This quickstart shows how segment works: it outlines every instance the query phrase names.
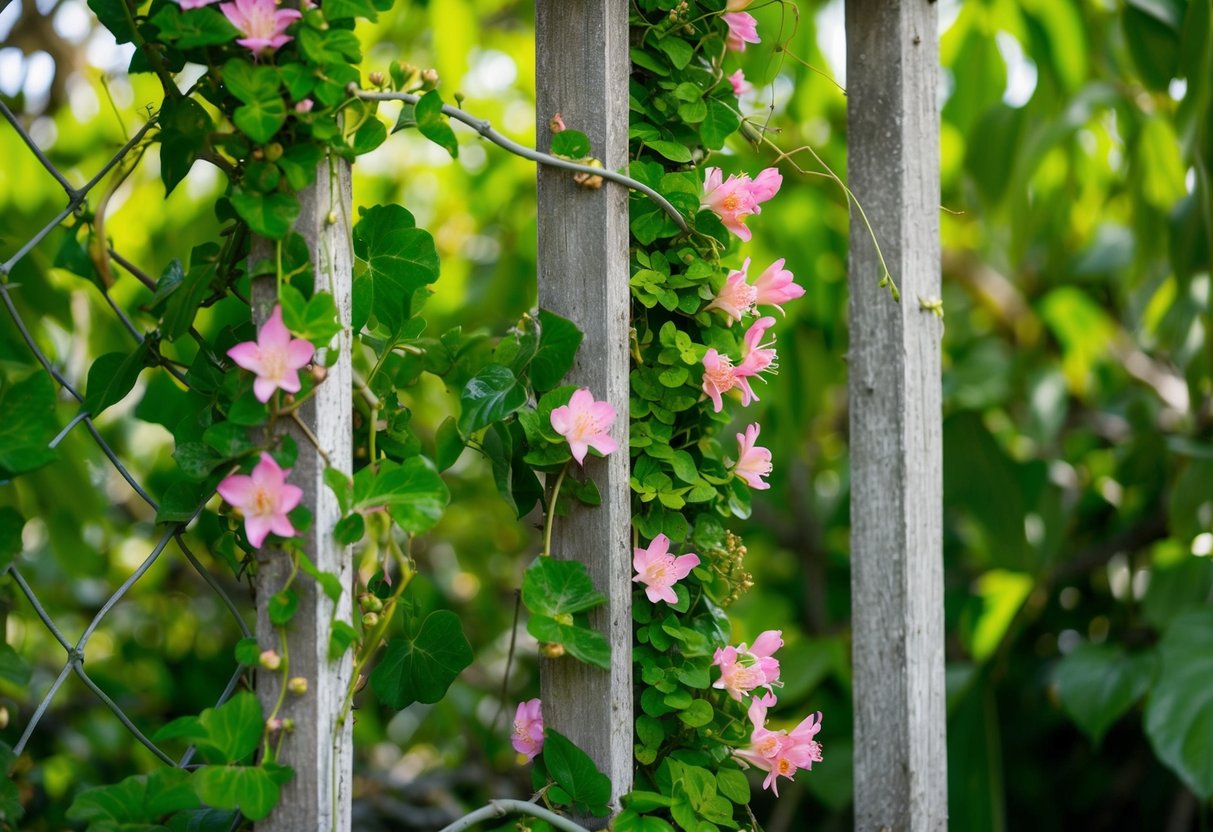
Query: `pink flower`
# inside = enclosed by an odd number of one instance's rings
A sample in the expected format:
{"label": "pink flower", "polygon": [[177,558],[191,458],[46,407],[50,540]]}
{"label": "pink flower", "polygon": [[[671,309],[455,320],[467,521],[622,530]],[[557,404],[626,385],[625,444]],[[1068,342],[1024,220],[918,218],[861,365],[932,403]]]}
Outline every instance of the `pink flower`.
{"label": "pink flower", "polygon": [[804,288],[793,282],[795,277],[790,271],[784,268],[785,258],[780,258],[772,263],[754,282],[755,297],[754,304],[771,305],[783,312],[781,304],[803,296],[805,292]]}
{"label": "pink flower", "polygon": [[663,600],[670,604],[677,603],[677,596],[672,587],[678,581],[686,577],[694,567],[701,563],[698,554],[690,553],[675,557],[669,554],[670,540],[663,534],[658,534],[651,542],[648,548],[634,548],[633,566],[637,574],[632,580],[646,585],[645,593],[652,603]]}
{"label": "pink flower", "polygon": [[741,380],[730,359],[713,348],[707,351],[703,360],[704,368],[702,388],[705,394],[712,400],[715,412],[721,412],[723,405],[722,395],[734,387],[739,386]]}
{"label": "pink flower", "polygon": [[178,4],[182,10],[189,10],[203,7],[219,1],[217,0],[178,0]]}
{"label": "pink flower", "polygon": [[296,9],[279,9],[276,0],[234,0],[220,5],[220,9],[227,18],[245,36],[235,41],[258,55],[277,49],[293,39],[284,32],[291,23],[301,18],[301,12]]}
{"label": "pink flower", "polygon": [[299,504],[303,493],[299,487],[285,483],[290,470],[283,470],[268,453],[262,452],[260,460],[249,475],[231,474],[217,485],[217,493],[244,517],[245,529],[250,545],[259,549],[270,531],[282,537],[295,537],[297,533],[287,514]]}
{"label": "pink flower", "polygon": [[305,98],[295,104],[294,109],[297,113],[304,114],[310,113],[314,106],[314,101],[310,98]]}
{"label": "pink flower", "polygon": [[740,321],[743,316],[752,312],[758,295],[756,288],[747,282],[747,273],[751,260],[747,257],[741,270],[730,272],[724,285],[704,311],[719,309],[728,316],[727,325],[731,327],[734,321]]}
{"label": "pink flower", "polygon": [[775,322],[774,317],[764,316],[753,323],[744,335],[743,357],[741,362],[734,371],[736,383],[742,390],[742,402],[744,407],[758,399],[750,385],[749,379],[768,371],[772,372],[778,367],[775,363],[776,351],[773,347],[773,340],[764,344],[760,343],[765,333]]}
{"label": "pink flower", "polygon": [[747,43],[759,43],[760,39],[757,33],[757,21],[753,16],[745,12],[727,12],[721,16],[729,28],[729,33],[726,39],[726,46],[731,51],[741,52],[745,51]]}
{"label": "pink flower", "polygon": [[609,434],[616,415],[614,407],[605,401],[595,401],[588,388],[581,388],[573,393],[568,405],[555,408],[550,417],[552,428],[568,441],[572,455],[579,464],[583,464],[588,448],[592,447],[604,455],[618,450],[618,442]]}
{"label": "pink flower", "polygon": [[738,647],[729,646],[715,651],[713,665],[720,667],[721,677],[713,684],[714,688],[726,690],[735,701],[742,701],[742,696],[759,687],[770,687],[779,682],[780,662],[771,655],[783,645],[781,631],[769,630],[762,633],[750,649],[744,642]]}
{"label": "pink flower", "polygon": [[739,69],[729,76],[728,79],[732,87],[735,96],[739,98],[751,92],[753,88],[746,80],[742,69]]}
{"label": "pink flower", "polygon": [[813,738],[820,730],[822,715],[818,712],[806,718],[790,732],[765,729],[766,710],[777,702],[771,692],[760,698],[752,698],[748,714],[753,726],[749,747],[733,753],[744,764],[750,764],[769,773],[763,783],[763,788],[770,788],[777,797],[777,778],[782,776],[792,780],[799,769],[811,769],[813,763],[822,761],[822,746]]}
{"label": "pink flower", "polygon": [[270,317],[262,326],[256,341],[243,342],[230,349],[227,354],[239,366],[256,374],[254,393],[259,402],[267,402],[277,388],[289,393],[299,392],[301,386],[298,371],[312,360],[315,350],[313,344],[301,339],[293,339],[282,321],[281,305],[276,305]]}
{"label": "pink flower", "polygon": [[511,742],[515,750],[521,755],[525,756],[528,762],[541,752],[544,744],[544,724],[541,709],[541,699],[535,698],[518,704],[514,721]]}
{"label": "pink flower", "polygon": [[763,490],[770,488],[769,484],[763,481],[762,477],[769,476],[772,470],[772,454],[768,448],[754,446],[761,427],[756,423],[752,423],[746,429],[744,434],[736,434],[739,447],[739,456],[732,472],[754,489]]}
{"label": "pink flower", "polygon": [[705,170],[704,194],[701,200],[701,206],[709,209],[718,215],[726,227],[744,241],[750,241],[752,234],[745,224],[747,216],[761,212],[760,204],[775,196],[783,179],[776,168],[768,168],[761,172],[757,179],[751,179],[748,174],[730,176],[725,181],[720,168],[710,167]]}

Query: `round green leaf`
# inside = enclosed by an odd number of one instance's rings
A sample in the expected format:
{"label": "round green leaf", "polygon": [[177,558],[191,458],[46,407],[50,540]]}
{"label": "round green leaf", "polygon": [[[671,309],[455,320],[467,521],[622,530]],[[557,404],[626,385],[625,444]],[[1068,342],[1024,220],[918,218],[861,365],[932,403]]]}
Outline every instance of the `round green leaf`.
{"label": "round green leaf", "polygon": [[382,702],[399,711],[415,701],[430,704],[440,701],[456,677],[472,662],[473,654],[456,613],[440,609],[428,615],[415,637],[392,640],[371,676],[371,687]]}
{"label": "round green leaf", "polygon": [[1154,654],[1128,655],[1120,646],[1084,644],[1063,658],[1057,669],[1056,681],[1063,708],[1075,723],[1097,744],[1108,728],[1139,700],[1149,687],[1154,672],[1155,658]]}

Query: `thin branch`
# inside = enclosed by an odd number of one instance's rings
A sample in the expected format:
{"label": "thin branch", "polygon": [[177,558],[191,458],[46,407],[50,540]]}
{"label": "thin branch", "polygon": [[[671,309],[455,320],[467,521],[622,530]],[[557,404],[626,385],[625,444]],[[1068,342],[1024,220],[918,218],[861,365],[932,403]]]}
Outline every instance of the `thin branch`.
{"label": "thin branch", "polygon": [[[692,233],[683,215],[657,191],[633,178],[608,169],[582,164],[526,147],[511,140],[494,130],[489,122],[450,105],[443,105],[442,113],[471,127],[487,140],[514,154],[540,164],[601,177],[645,194],[662,208],[678,225],[683,232]],[[420,99],[418,96],[407,93],[382,93],[362,90],[351,84],[347,91],[361,100],[398,101],[416,105]]]}
{"label": "thin branch", "polygon": [[514,799],[497,799],[491,801],[485,806],[463,817],[442,829],[440,832],[461,832],[479,823],[504,817],[513,813],[529,815],[546,821],[556,828],[568,832],[589,832],[589,830],[567,818],[530,802]]}

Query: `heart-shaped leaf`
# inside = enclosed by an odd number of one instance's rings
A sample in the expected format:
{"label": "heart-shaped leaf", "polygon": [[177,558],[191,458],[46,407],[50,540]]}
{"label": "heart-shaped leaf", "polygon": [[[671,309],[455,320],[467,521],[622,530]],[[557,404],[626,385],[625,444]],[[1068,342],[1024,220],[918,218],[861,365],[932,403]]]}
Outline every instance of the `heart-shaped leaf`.
{"label": "heart-shaped leaf", "polygon": [[456,678],[472,661],[473,655],[457,615],[451,611],[439,610],[428,615],[413,637],[392,640],[371,676],[371,687],[382,702],[399,711],[414,702],[431,704],[439,701]]}

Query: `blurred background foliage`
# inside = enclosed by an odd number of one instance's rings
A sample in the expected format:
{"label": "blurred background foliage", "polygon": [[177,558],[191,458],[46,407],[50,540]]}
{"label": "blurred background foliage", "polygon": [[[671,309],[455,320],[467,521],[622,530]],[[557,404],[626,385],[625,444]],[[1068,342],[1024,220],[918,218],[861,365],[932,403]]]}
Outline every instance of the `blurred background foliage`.
{"label": "blurred background foliage", "polygon": [[[951,823],[955,829],[1206,829],[1213,783],[1213,685],[1206,673],[1213,651],[1213,355],[1209,252],[1213,231],[1213,29],[1209,0],[941,0],[946,602]],[[737,641],[781,627],[785,686],[776,716],[823,710],[826,761],[754,809],[768,830],[851,828],[846,348],[846,203],[830,180],[784,165],[785,190],[753,223],[756,267],[782,256],[808,292],[779,325],[781,377],[745,415],[758,418],[777,461],[771,487],[740,524],[756,588],[730,609]],[[500,693],[520,571],[535,550],[535,530],[499,500],[486,464],[469,451],[448,475],[453,505],[422,547],[418,605],[456,609],[478,656],[444,702],[399,713],[358,711],[357,829],[434,829],[490,795],[527,794],[507,741],[507,710],[536,691],[534,649],[523,630],[505,704]],[[535,303],[534,169],[460,128],[459,160],[415,135],[401,132],[357,165],[355,203],[401,202],[435,235],[443,273],[426,313],[432,330],[502,332]],[[72,182],[87,180],[160,99],[149,77],[125,78],[128,53],[97,27],[82,0],[13,0],[0,13],[0,93]],[[51,465],[0,488],[0,501],[29,517],[18,562],[69,639],[155,543],[151,514],[77,430]],[[199,578],[173,551],[120,604],[88,646],[89,671],[145,731],[212,704],[232,672],[236,627]],[[534,143],[533,7],[511,0],[411,1],[362,29],[367,72],[399,59],[439,70],[444,91],[521,143]],[[800,2],[799,15],[775,2],[755,8],[764,42],[742,60],[755,92],[744,101],[787,150],[810,144],[836,172],[846,171],[842,2]],[[18,766],[31,830],[68,829],[62,815],[74,792],[156,764],[75,679],[69,680]],[[55,231],[13,273],[14,295],[41,343],[69,378],[83,383],[91,358],[128,345],[96,286],[72,271],[86,242]],[[152,276],[218,231],[210,208],[221,181],[203,162],[165,202],[154,148],[108,202],[105,229],[119,252]],[[0,257],[8,257],[64,204],[62,194],[7,125],[0,130]],[[165,377],[147,372],[133,394],[101,418],[100,429],[156,494],[173,462],[155,392]],[[10,745],[62,664],[61,650],[10,586],[3,587],[7,642],[34,668],[30,684],[0,675]],[[411,400],[414,430],[428,438],[452,408],[450,393],[428,385]],[[0,324],[0,377],[14,383],[36,369],[13,325]],[[110,294],[136,318],[150,293],[120,268]],[[728,170],[758,170],[772,158],[738,142],[720,162]],[[233,322],[241,309],[220,304],[198,319],[205,332]],[[215,551],[206,560],[247,608],[249,598]],[[62,400],[49,418],[62,427],[76,409]],[[204,520],[193,534],[200,549],[217,535]],[[789,161],[819,172],[807,152]]]}

